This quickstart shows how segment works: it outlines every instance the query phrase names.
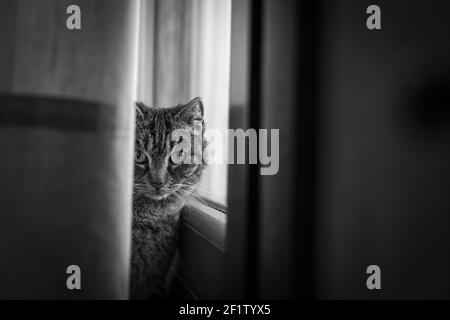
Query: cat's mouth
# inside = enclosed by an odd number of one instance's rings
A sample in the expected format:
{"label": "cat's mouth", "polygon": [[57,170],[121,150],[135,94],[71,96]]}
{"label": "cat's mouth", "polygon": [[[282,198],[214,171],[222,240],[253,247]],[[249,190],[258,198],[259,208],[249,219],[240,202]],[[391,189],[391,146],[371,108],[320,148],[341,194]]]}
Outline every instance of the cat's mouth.
{"label": "cat's mouth", "polygon": [[167,194],[150,194],[147,196],[153,200],[159,201],[164,199],[169,195]]}
{"label": "cat's mouth", "polygon": [[172,195],[175,194],[178,189],[168,188],[159,189],[147,187],[145,188],[139,188],[139,186],[137,190],[141,190],[140,193],[143,196],[154,201],[163,201],[168,198]]}
{"label": "cat's mouth", "polygon": [[147,193],[148,197],[152,199],[157,201],[165,199],[169,194],[170,193],[160,190],[154,190],[151,192]]}

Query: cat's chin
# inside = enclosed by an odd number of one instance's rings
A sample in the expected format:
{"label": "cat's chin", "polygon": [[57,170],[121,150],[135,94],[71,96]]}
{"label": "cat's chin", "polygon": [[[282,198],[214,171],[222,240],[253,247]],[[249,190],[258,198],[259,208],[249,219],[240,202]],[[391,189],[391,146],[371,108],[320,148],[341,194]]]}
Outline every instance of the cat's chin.
{"label": "cat's chin", "polygon": [[154,201],[161,201],[167,198],[169,196],[167,195],[148,195],[149,198]]}

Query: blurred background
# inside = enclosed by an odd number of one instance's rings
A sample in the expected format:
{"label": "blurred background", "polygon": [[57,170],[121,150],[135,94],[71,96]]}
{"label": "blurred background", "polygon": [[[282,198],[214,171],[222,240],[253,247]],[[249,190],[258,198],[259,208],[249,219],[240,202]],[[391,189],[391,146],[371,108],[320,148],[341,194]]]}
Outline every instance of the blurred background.
{"label": "blurred background", "polygon": [[[450,297],[449,249],[450,171],[450,42],[449,1],[376,1],[381,10],[381,30],[367,30],[367,7],[375,3],[364,0],[321,1],[305,0],[5,0],[0,3],[0,226],[0,298],[127,298],[128,283],[134,103],[138,99],[151,106],[168,107],[202,96],[207,128],[280,129],[280,170],[275,176],[261,176],[259,165],[210,166],[199,190],[204,202],[185,211],[177,268],[172,271],[178,280],[173,296],[197,299],[248,298],[281,299],[305,298],[340,299],[446,299]],[[65,267],[78,263],[86,276],[82,292],[67,291]],[[81,7],[81,30],[66,29],[67,7],[73,3]],[[367,290],[367,266],[378,265],[381,269],[381,290]]]}

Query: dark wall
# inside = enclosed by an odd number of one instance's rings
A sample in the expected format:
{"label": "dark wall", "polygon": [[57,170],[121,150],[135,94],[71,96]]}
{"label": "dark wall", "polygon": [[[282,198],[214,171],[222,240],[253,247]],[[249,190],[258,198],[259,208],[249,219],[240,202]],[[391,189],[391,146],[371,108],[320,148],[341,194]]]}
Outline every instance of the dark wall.
{"label": "dark wall", "polygon": [[[320,208],[316,228],[317,251],[316,286],[319,298],[450,298],[449,278],[450,148],[449,76],[450,72],[450,21],[448,17],[450,6],[448,1],[376,1],[382,11],[382,30],[370,31],[365,26],[367,6],[372,5],[371,1],[323,1],[323,33],[321,39],[321,80],[319,89],[321,138],[320,145],[320,186],[317,200]],[[382,291],[369,291],[366,287],[366,267],[372,264],[380,265],[382,273]]]}

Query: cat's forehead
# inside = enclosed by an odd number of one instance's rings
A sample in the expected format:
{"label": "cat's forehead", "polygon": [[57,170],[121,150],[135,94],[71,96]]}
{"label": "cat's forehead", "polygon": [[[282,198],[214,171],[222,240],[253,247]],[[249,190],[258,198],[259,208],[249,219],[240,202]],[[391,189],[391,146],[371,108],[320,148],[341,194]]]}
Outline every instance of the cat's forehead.
{"label": "cat's forehead", "polygon": [[165,108],[148,108],[149,112],[148,112],[141,116],[137,117],[136,130],[136,134],[142,138],[149,135],[151,136],[160,134],[164,132],[169,133],[175,130],[189,127],[189,124],[176,118],[172,113],[173,109]]}
{"label": "cat's forehead", "polygon": [[171,132],[177,127],[168,109],[158,109],[154,108],[142,117],[137,117],[136,130],[136,139],[142,148],[148,149],[149,152],[163,152],[168,147],[170,142]]}

